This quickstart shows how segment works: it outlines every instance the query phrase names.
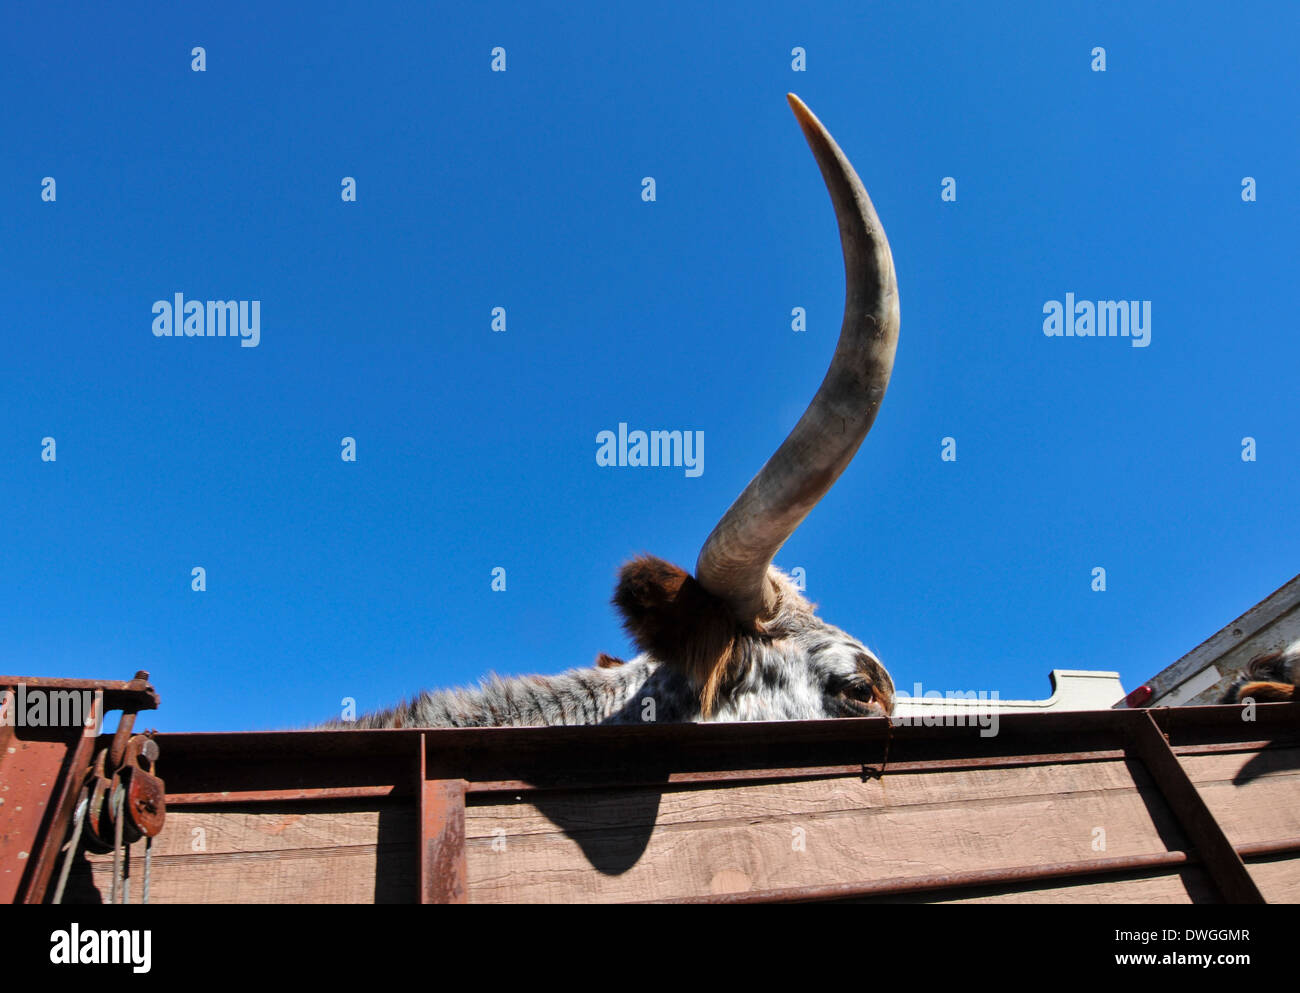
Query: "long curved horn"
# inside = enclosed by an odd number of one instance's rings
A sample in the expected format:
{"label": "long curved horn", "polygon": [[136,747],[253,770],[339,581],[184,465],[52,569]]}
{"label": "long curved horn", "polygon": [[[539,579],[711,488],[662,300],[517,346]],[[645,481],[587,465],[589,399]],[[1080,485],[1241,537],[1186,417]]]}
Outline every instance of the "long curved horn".
{"label": "long curved horn", "polygon": [[846,277],[846,297],[842,329],[828,372],[809,406],[791,433],[723,516],[706,541],[697,560],[696,577],[703,587],[729,604],[739,622],[758,628],[777,611],[776,592],[765,577],[775,554],[849,464],[876,417],[891,375],[899,326],[898,291],[891,252],[876,212],[852,165],[818,119],[796,95],[786,95],[823,174],[839,224]]}

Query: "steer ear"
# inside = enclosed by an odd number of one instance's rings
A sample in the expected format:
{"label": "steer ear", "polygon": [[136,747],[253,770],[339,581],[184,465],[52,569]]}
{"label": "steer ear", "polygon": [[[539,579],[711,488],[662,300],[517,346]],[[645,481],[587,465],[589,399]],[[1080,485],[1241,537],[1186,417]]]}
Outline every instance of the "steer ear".
{"label": "steer ear", "polygon": [[706,719],[713,714],[718,693],[735,668],[739,631],[731,609],[724,601],[708,592],[685,570],[653,556],[641,556],[622,567],[613,602],[623,616],[624,627],[639,649],[686,676],[698,690],[702,714]]}
{"label": "steer ear", "polygon": [[1296,663],[1300,661],[1300,641],[1285,648],[1261,654],[1252,658],[1221,696],[1219,703],[1235,703],[1249,697],[1259,702],[1299,700],[1296,683],[1299,676]]}

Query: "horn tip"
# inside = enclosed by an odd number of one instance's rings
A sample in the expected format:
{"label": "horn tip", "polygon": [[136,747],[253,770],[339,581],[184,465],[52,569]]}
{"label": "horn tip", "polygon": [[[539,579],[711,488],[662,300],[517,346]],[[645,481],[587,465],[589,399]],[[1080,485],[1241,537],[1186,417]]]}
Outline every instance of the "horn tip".
{"label": "horn tip", "polygon": [[812,142],[814,135],[819,137],[828,136],[825,129],[816,116],[804,102],[795,93],[787,93],[787,100],[800,126]]}

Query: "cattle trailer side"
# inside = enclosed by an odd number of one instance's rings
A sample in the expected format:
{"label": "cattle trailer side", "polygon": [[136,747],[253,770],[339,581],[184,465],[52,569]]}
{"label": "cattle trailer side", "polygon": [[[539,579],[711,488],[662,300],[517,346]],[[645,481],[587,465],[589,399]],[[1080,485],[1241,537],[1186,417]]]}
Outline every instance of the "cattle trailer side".
{"label": "cattle trailer side", "polygon": [[[153,845],[151,900],[156,903],[501,902],[695,902],[918,901],[1041,902],[1295,902],[1300,896],[1300,704],[1000,714],[996,727],[908,724],[876,718],[797,722],[580,727],[159,734],[168,823]],[[112,859],[105,855],[81,855],[74,867],[66,902],[107,900]]]}

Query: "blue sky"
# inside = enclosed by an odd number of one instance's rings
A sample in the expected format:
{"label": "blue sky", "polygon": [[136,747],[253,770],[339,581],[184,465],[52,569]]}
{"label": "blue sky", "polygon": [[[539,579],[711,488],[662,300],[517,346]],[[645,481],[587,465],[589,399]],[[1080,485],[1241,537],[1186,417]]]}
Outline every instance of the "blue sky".
{"label": "blue sky", "polygon": [[[895,375],[876,426],[850,469],[777,558],[802,569],[823,616],[871,645],[901,685],[1045,697],[1052,667],[1117,669],[1132,689],[1300,571],[1296,308],[1297,22],[1292,4],[887,4],[674,6],[667,11],[600,5],[217,5],[11,9],[0,55],[0,286],[7,358],[0,366],[0,672],[117,679],[148,668],[164,700],[153,724],[168,731],[293,727],[334,716],[344,696],[371,710],[416,691],[498,673],[553,672],[631,650],[608,601],[620,562],[645,550],[690,567],[714,522],[791,427],[820,381],[838,333],[844,277],[829,199],[783,94],[796,91],[830,128],[870,190],[893,247],[903,307]],[[186,298],[261,301],[261,341],[154,337],[152,305],[180,291]],[[1043,305],[1066,296],[1152,301],[1151,342],[1044,336]],[[596,434],[618,426],[705,432],[705,472],[597,466]],[[356,177],[357,202],[341,201],[342,177]],[[339,458],[344,436],[357,439],[356,463]],[[790,330],[795,306],[807,308],[808,331]],[[493,47],[506,49],[506,72],[490,72]],[[956,438],[957,461],[940,460],[942,438]],[[192,47],[206,48],[206,72],[191,71]],[[506,308],[507,331],[491,331],[492,308]],[[42,438],[55,437],[57,462],[42,462]],[[1094,46],[1106,48],[1106,72],[1090,70]],[[1242,202],[1244,176],[1256,178],[1257,202]],[[956,179],[956,202],[941,201],[942,178]],[[191,591],[193,567],[206,569],[207,591]],[[656,202],[641,200],[644,176],[656,178]],[[1257,461],[1241,460],[1245,436],[1256,438]]]}

